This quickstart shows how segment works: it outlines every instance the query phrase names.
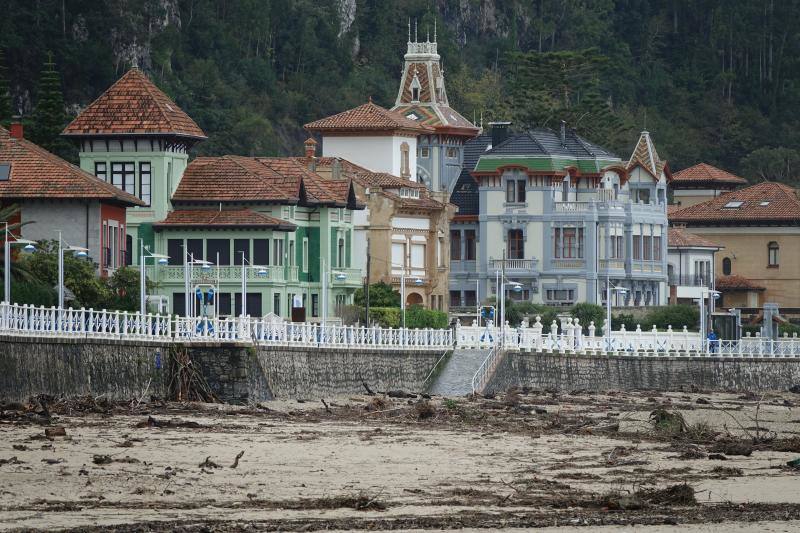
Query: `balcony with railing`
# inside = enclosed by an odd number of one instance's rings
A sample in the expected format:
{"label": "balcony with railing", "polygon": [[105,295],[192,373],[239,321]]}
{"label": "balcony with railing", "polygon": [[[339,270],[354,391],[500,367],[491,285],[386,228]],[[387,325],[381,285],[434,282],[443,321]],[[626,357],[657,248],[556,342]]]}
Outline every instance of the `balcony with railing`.
{"label": "balcony with railing", "polygon": [[488,262],[488,271],[493,272],[498,271],[503,269],[503,264],[505,261],[505,271],[518,274],[537,271],[538,267],[538,259],[534,258],[528,259],[494,259],[490,258]]}
{"label": "balcony with railing", "polygon": [[458,273],[463,272],[472,273],[476,272],[477,265],[475,260],[450,260],[450,271],[453,273]]}
{"label": "balcony with railing", "polygon": [[663,263],[659,260],[634,260],[632,263],[632,271],[635,272],[658,273],[663,273]]}
{"label": "balcony with railing", "polygon": [[625,266],[624,259],[619,259],[614,258],[610,259],[599,259],[599,268],[602,270],[624,270]]}
{"label": "balcony with railing", "polygon": [[584,269],[586,265],[585,259],[571,258],[566,259],[552,259],[551,263],[553,268],[562,269]]}
{"label": "balcony with railing", "polygon": [[672,286],[699,287],[712,287],[712,278],[708,275],[683,275],[671,274],[669,277],[669,285]]}
{"label": "balcony with railing", "polygon": [[[278,266],[254,267],[246,266],[248,283],[252,282],[268,284],[294,282],[298,281],[298,266]],[[196,265],[191,268],[192,282],[206,282],[213,283],[218,279],[224,283],[231,283],[240,282],[242,275],[242,266],[211,266],[206,268]],[[183,266],[159,266],[147,266],[147,276],[151,279],[164,283],[170,283],[183,282],[185,274]]]}
{"label": "balcony with railing", "polygon": [[360,287],[363,282],[362,270],[355,268],[336,268],[330,277],[334,287],[346,286],[351,287]]}

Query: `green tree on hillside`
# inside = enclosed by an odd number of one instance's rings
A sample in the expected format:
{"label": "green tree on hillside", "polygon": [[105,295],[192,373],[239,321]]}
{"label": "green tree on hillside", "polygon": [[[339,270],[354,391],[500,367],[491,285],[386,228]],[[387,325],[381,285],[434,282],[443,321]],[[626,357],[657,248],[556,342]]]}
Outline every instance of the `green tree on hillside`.
{"label": "green tree on hillside", "polygon": [[61,79],[54,62],[52,52],[49,51],[41,73],[37,94],[37,102],[32,117],[31,140],[40,146],[55,154],[65,157],[69,154],[70,147],[60,135],[67,123],[67,119],[61,85]]}
{"label": "green tree on hillside", "polygon": [[5,124],[12,115],[12,105],[9,85],[8,70],[6,65],[5,56],[3,48],[0,48],[0,124]]}

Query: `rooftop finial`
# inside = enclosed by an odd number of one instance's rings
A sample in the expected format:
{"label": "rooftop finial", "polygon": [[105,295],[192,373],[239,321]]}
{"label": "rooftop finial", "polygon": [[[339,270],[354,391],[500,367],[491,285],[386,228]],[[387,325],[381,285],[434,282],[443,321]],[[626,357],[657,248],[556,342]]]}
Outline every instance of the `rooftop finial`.
{"label": "rooftop finial", "polygon": [[419,20],[415,19],[414,32],[414,42],[418,42],[418,21]]}
{"label": "rooftop finial", "polygon": [[434,19],[434,42],[438,41],[437,40],[437,22],[435,17]]}
{"label": "rooftop finial", "polygon": [[426,30],[426,42],[430,42],[430,32],[429,25]]}
{"label": "rooftop finial", "polygon": [[408,19],[408,41],[410,44],[411,40],[411,27],[410,16]]}
{"label": "rooftop finial", "polygon": [[136,38],[134,37],[132,45],[132,51],[131,68],[139,69],[138,68],[138,64],[137,49]]}

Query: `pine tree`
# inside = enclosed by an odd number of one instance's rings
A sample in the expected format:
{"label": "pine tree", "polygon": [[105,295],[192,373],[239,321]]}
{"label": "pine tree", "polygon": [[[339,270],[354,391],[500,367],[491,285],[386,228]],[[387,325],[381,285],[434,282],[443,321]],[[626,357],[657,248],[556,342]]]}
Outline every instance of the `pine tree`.
{"label": "pine tree", "polygon": [[12,117],[12,110],[11,97],[9,88],[8,71],[5,62],[5,57],[3,49],[0,47],[0,123],[5,123]]}
{"label": "pine tree", "polygon": [[37,94],[37,103],[32,117],[33,121],[31,139],[35,143],[56,154],[64,156],[69,153],[69,146],[59,135],[66,125],[67,119],[61,87],[61,81],[52,56],[52,52],[49,52],[41,74]]}

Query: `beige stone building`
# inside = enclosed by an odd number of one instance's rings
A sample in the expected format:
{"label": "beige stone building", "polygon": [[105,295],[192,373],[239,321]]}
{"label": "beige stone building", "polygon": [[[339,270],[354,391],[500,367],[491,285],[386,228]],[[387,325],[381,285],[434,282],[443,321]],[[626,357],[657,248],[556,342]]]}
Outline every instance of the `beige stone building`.
{"label": "beige stone building", "polygon": [[773,302],[784,308],[800,308],[800,199],[796,190],[780,183],[766,182],[729,192],[691,206],[669,211],[670,225],[686,227],[695,234],[711,240],[723,248],[715,257],[716,288],[722,292],[721,307],[761,307],[766,302]]}
{"label": "beige stone building", "polygon": [[[355,255],[363,263],[364,274],[369,263],[369,283],[386,282],[400,292],[401,288],[401,277],[405,276],[405,300],[407,305],[419,304],[432,309],[448,311],[447,297],[449,269],[446,252],[449,248],[449,224],[455,213],[455,206],[437,199],[423,184],[384,172],[374,172],[340,157],[315,157],[311,151],[312,141],[307,144],[307,155],[318,174],[336,179],[349,180],[353,182],[360,203],[364,203],[366,208],[355,221]],[[367,263],[367,253],[371,259]]]}

